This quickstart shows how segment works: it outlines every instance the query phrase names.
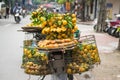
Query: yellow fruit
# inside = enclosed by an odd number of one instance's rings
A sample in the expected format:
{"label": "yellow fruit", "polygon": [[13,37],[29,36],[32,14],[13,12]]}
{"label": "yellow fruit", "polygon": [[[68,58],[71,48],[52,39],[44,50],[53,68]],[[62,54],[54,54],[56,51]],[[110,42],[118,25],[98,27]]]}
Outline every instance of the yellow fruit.
{"label": "yellow fruit", "polygon": [[73,66],[71,62],[69,65],[68,63],[68,67],[72,68]]}
{"label": "yellow fruit", "polygon": [[45,31],[47,33],[51,32],[50,31],[50,28],[46,28]]}
{"label": "yellow fruit", "polygon": [[76,23],[77,18],[76,20],[76,18],[72,18],[72,22],[75,23]]}
{"label": "yellow fruit", "polygon": [[27,62],[26,65],[32,66],[33,64],[33,62]]}
{"label": "yellow fruit", "polygon": [[78,30],[78,26],[74,26],[74,29],[75,31]]}
{"label": "yellow fruit", "polygon": [[74,33],[75,31],[73,28],[71,32]]}
{"label": "yellow fruit", "polygon": [[36,15],[38,13],[36,12],[32,12],[32,15]]}
{"label": "yellow fruit", "polygon": [[92,48],[95,49],[97,49],[97,46],[94,44],[92,44]]}
{"label": "yellow fruit", "polygon": [[67,25],[67,21],[66,20],[62,20],[63,25]]}
{"label": "yellow fruit", "polygon": [[67,34],[62,34],[62,37],[65,37],[66,35]]}
{"label": "yellow fruit", "polygon": [[43,56],[41,57],[45,56],[45,53],[40,53],[40,56]]}
{"label": "yellow fruit", "polygon": [[62,38],[61,35],[58,35],[57,38],[60,39]]}
{"label": "yellow fruit", "polygon": [[89,52],[88,51],[85,47],[84,52],[85,53]]}
{"label": "yellow fruit", "polygon": [[45,29],[43,29],[42,32],[42,34],[45,34]]}
{"label": "yellow fruit", "polygon": [[27,53],[27,49],[25,48],[24,47],[23,52],[26,54]]}
{"label": "yellow fruit", "polygon": [[51,26],[52,26],[52,22],[47,23]]}
{"label": "yellow fruit", "polygon": [[39,52],[36,52],[34,55],[34,57],[38,57],[39,56]]}
{"label": "yellow fruit", "polygon": [[60,17],[58,17],[59,20],[63,20],[62,19],[61,15]]}
{"label": "yellow fruit", "polygon": [[60,33],[61,32],[61,28],[57,28],[57,32]]}
{"label": "yellow fruit", "polygon": [[48,57],[46,56],[42,56],[42,60],[48,60]]}
{"label": "yellow fruit", "polygon": [[71,13],[67,13],[65,14],[69,16],[70,14]]}
{"label": "yellow fruit", "polygon": [[56,28],[57,26],[58,25],[54,24],[53,27]]}
{"label": "yellow fruit", "polygon": [[29,53],[28,58],[32,58],[32,54],[30,54]]}
{"label": "yellow fruit", "polygon": [[54,28],[53,24],[52,26],[51,24],[50,28]]}
{"label": "yellow fruit", "polygon": [[83,57],[86,58],[87,58],[87,56],[84,52]]}
{"label": "yellow fruit", "polygon": [[85,70],[85,68],[81,67],[79,67],[79,71],[81,72],[84,72]]}
{"label": "yellow fruit", "polygon": [[61,28],[61,29],[63,32],[67,30],[63,25]]}
{"label": "yellow fruit", "polygon": [[40,21],[42,21],[42,22],[46,20],[45,17],[40,17]]}
{"label": "yellow fruit", "polygon": [[90,44],[86,46],[86,49],[89,50],[91,49],[91,45]]}
{"label": "yellow fruit", "polygon": [[95,57],[95,53],[94,52],[90,54],[92,55],[90,56]]}
{"label": "yellow fruit", "polygon": [[72,70],[69,68],[68,67],[67,72],[68,74],[72,74]]}
{"label": "yellow fruit", "polygon": [[74,14],[70,15],[74,18],[76,17],[76,14]]}

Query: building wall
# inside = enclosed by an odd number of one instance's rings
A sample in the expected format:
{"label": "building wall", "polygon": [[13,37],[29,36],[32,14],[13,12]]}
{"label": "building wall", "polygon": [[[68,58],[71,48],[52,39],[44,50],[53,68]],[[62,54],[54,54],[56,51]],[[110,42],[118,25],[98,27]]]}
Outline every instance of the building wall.
{"label": "building wall", "polygon": [[[92,0],[94,1],[93,4],[93,10],[91,14],[90,10],[91,12],[91,6],[89,6],[89,15],[91,20],[93,20],[98,17],[99,9],[99,0]],[[95,11],[95,9],[96,9],[96,10]]]}
{"label": "building wall", "polygon": [[107,0],[106,4],[110,3],[111,5],[112,3],[112,7],[111,8],[107,7],[108,13],[109,15],[107,16],[113,19],[115,19],[115,18],[114,14],[118,14],[120,9],[120,0]]}
{"label": "building wall", "polygon": [[[117,14],[120,13],[120,0],[106,0],[106,6],[107,8],[106,7],[107,11],[107,17],[110,19],[116,19],[115,15],[113,14]],[[97,17],[98,17],[99,10],[100,6],[99,4],[99,0],[97,0],[97,4],[97,8],[95,8],[95,2],[96,0],[94,0],[93,5],[93,13],[90,13],[91,8],[89,5],[89,15],[91,20],[93,20]],[[85,8],[85,17],[87,12],[87,10],[86,12],[87,8],[85,5],[86,10]],[[108,3],[110,5],[107,6]],[[96,17],[95,15],[96,13]],[[95,9],[96,9],[96,10],[95,11]]]}

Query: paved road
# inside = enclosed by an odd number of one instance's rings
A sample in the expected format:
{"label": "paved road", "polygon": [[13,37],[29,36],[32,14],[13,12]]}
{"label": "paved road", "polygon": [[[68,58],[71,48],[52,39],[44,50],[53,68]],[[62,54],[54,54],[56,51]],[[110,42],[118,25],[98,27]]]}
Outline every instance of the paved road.
{"label": "paved road", "polygon": [[[0,48],[0,80],[27,80],[27,79],[30,80],[38,80],[39,76],[31,76],[31,78],[29,79],[29,75],[25,74],[23,69],[21,69],[22,59],[23,50],[22,48],[23,40],[25,39],[25,35],[24,32],[21,32],[17,31],[22,29],[20,28],[27,24],[30,23],[30,19],[29,21],[30,16],[28,16],[25,18],[23,19],[22,17],[22,22],[21,20],[20,24],[16,24],[14,20],[14,17],[12,16],[11,15],[9,19],[0,19],[0,45],[1,45]],[[51,75],[47,75],[44,80],[51,80]],[[73,79],[76,80],[76,79],[77,78]]]}
{"label": "paved road", "polygon": [[[16,30],[20,30],[22,26],[23,26],[29,22],[30,22],[29,19],[29,17],[26,17],[24,20],[23,18],[20,24],[16,24],[13,18],[13,16],[9,16],[11,17],[8,19],[0,19],[0,80],[27,80],[29,77],[28,75],[24,74],[24,71],[19,67],[21,67],[22,57],[23,52],[21,51],[23,51],[21,47],[23,43],[22,41],[24,40],[25,36],[23,32],[19,32]],[[34,76],[31,77],[32,79],[30,80],[37,80],[38,77]],[[50,76],[48,76],[44,79],[46,80],[50,80]]]}
{"label": "paved road", "polygon": [[[0,80],[26,80],[30,77],[28,75],[24,74],[24,71],[20,68],[22,60],[22,56],[23,52],[21,51],[23,51],[21,47],[23,43],[22,41],[24,40],[25,36],[23,32],[16,31],[21,29],[21,27],[30,22],[29,17],[26,17],[24,20],[23,18],[20,24],[16,24],[14,20],[13,16],[9,16],[11,17],[8,19],[0,19],[0,52]],[[89,73],[92,77],[89,79],[82,79],[84,78],[83,75],[75,75],[74,78],[75,76],[74,80],[108,80],[112,80],[105,77],[106,75],[109,76],[109,74],[119,75],[120,72],[116,70],[120,69],[118,65],[118,60],[119,62],[118,56],[111,54],[110,56],[106,54],[100,54],[100,56],[102,60],[102,65],[93,71],[91,72],[87,72],[88,75]],[[102,33],[95,33],[91,25],[80,25],[80,24],[78,25],[81,32],[81,36],[85,35],[89,35],[90,34],[95,35],[98,48],[99,48],[100,53],[110,53],[114,50],[116,49],[118,41],[118,39],[112,37],[107,35],[108,34]],[[104,69],[106,66],[107,64],[108,68],[107,70],[116,66],[114,71],[116,71],[116,73],[112,73],[112,71],[106,71],[106,69]],[[51,80],[51,76],[49,75],[43,80]],[[33,75],[31,80],[37,80],[38,77],[34,76]],[[104,76],[98,75],[103,73],[99,71],[104,71],[102,72],[106,73]],[[113,65],[113,67],[109,67],[109,64]],[[112,63],[108,63],[109,59]],[[114,62],[115,59],[116,63],[112,64]],[[110,60],[113,58],[114,60]],[[94,79],[94,77],[98,77],[96,78]],[[105,40],[102,39],[104,38]],[[114,80],[116,79],[112,79]],[[111,56],[113,57],[110,57]],[[94,75],[96,76],[93,76]],[[104,78],[101,78],[102,77]],[[98,79],[99,78],[101,79]]]}

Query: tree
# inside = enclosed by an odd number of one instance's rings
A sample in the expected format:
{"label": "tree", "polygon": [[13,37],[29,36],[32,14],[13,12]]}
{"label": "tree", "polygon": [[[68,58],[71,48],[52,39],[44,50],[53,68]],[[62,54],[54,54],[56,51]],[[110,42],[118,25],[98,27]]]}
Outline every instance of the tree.
{"label": "tree", "polygon": [[119,28],[117,28],[118,33],[119,31],[119,37],[118,48],[116,49],[120,50],[120,26]]}
{"label": "tree", "polygon": [[120,49],[120,38],[119,36],[118,48],[119,51]]}
{"label": "tree", "polygon": [[3,0],[7,6],[8,4],[9,6],[9,0]]}
{"label": "tree", "polygon": [[57,0],[58,3],[63,4],[68,1],[71,3],[72,2],[76,0]]}
{"label": "tree", "polygon": [[81,12],[82,17],[81,15],[82,22],[83,21],[85,21],[85,2],[87,1],[83,0],[81,2],[82,7]]}
{"label": "tree", "polygon": [[41,3],[42,0],[33,0],[33,3],[37,5]]}
{"label": "tree", "polygon": [[98,22],[96,27],[96,29],[97,27],[96,32],[103,32],[104,28],[105,30],[106,21],[105,23],[106,17],[106,0],[99,0],[100,10],[99,11]]}

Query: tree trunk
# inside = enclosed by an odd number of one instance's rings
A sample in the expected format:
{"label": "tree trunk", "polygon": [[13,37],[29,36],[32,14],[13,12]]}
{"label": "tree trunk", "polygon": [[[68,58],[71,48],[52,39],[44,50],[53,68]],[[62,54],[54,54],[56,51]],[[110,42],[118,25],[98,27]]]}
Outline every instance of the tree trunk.
{"label": "tree trunk", "polygon": [[119,36],[118,48],[119,51],[120,49],[120,38]]}
{"label": "tree trunk", "polygon": [[106,0],[100,0],[99,3],[100,6],[99,13],[97,26],[97,30],[95,31],[99,32],[103,32],[104,29],[106,24],[105,19],[106,21]]}
{"label": "tree trunk", "polygon": [[85,0],[82,0],[82,8],[81,17],[82,21],[85,21]]}

